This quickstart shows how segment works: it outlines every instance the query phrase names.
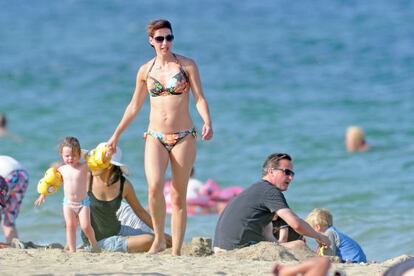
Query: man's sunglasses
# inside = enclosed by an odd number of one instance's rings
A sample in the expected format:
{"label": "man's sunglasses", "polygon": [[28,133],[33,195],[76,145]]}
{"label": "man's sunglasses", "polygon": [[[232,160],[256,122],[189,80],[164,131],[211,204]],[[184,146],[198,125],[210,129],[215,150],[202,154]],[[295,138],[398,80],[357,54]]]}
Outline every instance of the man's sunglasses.
{"label": "man's sunglasses", "polygon": [[158,36],[154,37],[155,41],[159,43],[161,43],[165,40],[164,39],[169,42],[170,42],[174,40],[174,35],[170,34],[164,37],[165,36]]}
{"label": "man's sunglasses", "polygon": [[279,170],[283,172],[286,176],[289,176],[294,177],[295,173],[295,172],[289,169],[285,168],[281,169],[283,168],[273,168],[273,170]]}

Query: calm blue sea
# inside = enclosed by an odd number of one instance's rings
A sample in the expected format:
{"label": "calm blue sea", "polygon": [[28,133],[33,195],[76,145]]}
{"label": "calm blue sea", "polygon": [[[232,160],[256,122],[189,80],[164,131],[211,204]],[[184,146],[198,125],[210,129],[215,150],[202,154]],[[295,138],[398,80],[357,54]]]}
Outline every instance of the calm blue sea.
{"label": "calm blue sea", "polygon": [[[293,156],[296,176],[286,196],[293,210],[304,218],[315,206],[329,208],[334,216],[334,224],[359,242],[370,260],[379,261],[406,253],[413,254],[414,242],[414,173],[414,37],[411,30],[414,23],[413,2],[401,0],[389,1],[318,0],[314,1],[239,1],[225,0],[190,1],[82,1],[78,0],[44,1],[0,0],[0,110],[8,115],[11,131],[20,136],[21,142],[5,139],[0,140],[0,154],[12,155],[26,166],[31,176],[30,186],[18,220],[18,228],[22,239],[40,242],[65,242],[61,205],[62,193],[49,197],[43,206],[34,208],[33,202],[37,196],[36,184],[50,163],[58,159],[57,145],[62,136],[78,136],[84,148],[91,148],[110,137],[130,99],[138,67],[154,55],[148,44],[145,29],[148,20],[166,18],[172,21],[175,35],[174,51],[193,58],[197,61],[214,123],[215,136],[211,142],[198,141],[197,177],[204,181],[211,178],[223,186],[239,185],[245,187],[259,179],[262,162],[271,152],[288,152]],[[126,162],[134,173],[130,176],[140,200],[146,205],[146,184],[143,167],[143,133],[147,126],[149,108],[147,104],[120,141]],[[346,127],[356,123],[364,128],[373,150],[362,154],[349,154],[344,150],[343,139]],[[198,235],[213,236],[217,215],[189,217],[186,238]],[[197,126],[201,128],[201,121],[193,105],[191,111]]]}

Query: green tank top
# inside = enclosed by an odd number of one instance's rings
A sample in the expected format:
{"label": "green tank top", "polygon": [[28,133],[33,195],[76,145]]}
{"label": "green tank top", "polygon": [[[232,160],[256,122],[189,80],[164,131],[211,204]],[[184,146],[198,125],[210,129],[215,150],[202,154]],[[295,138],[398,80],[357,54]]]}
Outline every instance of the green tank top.
{"label": "green tank top", "polygon": [[[89,182],[89,189],[88,194],[90,198],[91,224],[94,231],[96,240],[98,241],[102,239],[117,235],[120,232],[121,224],[116,215],[116,213],[120,207],[122,199],[125,177],[121,175],[120,182],[120,192],[118,196],[112,200],[108,201],[100,200],[95,197],[92,191],[92,182],[93,178],[91,175]],[[81,235],[84,243],[89,243],[83,231]]]}

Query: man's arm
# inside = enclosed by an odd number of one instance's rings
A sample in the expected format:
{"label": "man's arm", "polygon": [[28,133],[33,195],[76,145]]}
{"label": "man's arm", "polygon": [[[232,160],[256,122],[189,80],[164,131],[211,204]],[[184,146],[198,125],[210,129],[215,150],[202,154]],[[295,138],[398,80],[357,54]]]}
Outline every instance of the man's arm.
{"label": "man's arm", "polygon": [[291,228],[297,232],[306,236],[308,236],[317,240],[317,242],[327,246],[330,246],[330,241],[328,237],[314,230],[308,223],[297,216],[291,209],[287,208],[283,208],[276,211],[276,214],[284,220]]}
{"label": "man's arm", "polygon": [[281,243],[283,243],[288,242],[289,232],[290,231],[288,227],[289,226],[284,226],[286,227],[280,227],[279,230],[279,237],[278,241]]}
{"label": "man's arm", "polygon": [[270,223],[266,226],[265,227],[263,231],[263,234],[266,240],[271,242],[275,242],[276,240],[273,234],[273,226],[272,222]]}

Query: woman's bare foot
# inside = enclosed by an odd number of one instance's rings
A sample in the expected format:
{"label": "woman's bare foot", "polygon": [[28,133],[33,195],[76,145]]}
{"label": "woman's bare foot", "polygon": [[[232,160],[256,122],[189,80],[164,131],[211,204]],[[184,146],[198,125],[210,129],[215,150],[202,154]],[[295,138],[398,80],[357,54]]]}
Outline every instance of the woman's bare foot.
{"label": "woman's bare foot", "polygon": [[148,254],[156,254],[161,252],[165,250],[166,248],[166,242],[164,241],[159,242],[155,240],[154,241],[150,249],[149,248]]}
{"label": "woman's bare foot", "polygon": [[97,244],[91,247],[91,253],[101,253],[101,249],[100,248]]}
{"label": "woman's bare foot", "polygon": [[64,251],[68,253],[75,253],[76,251],[76,249],[65,248]]}
{"label": "woman's bare foot", "polygon": [[172,252],[172,256],[181,256],[181,249],[175,249],[173,248]]}

